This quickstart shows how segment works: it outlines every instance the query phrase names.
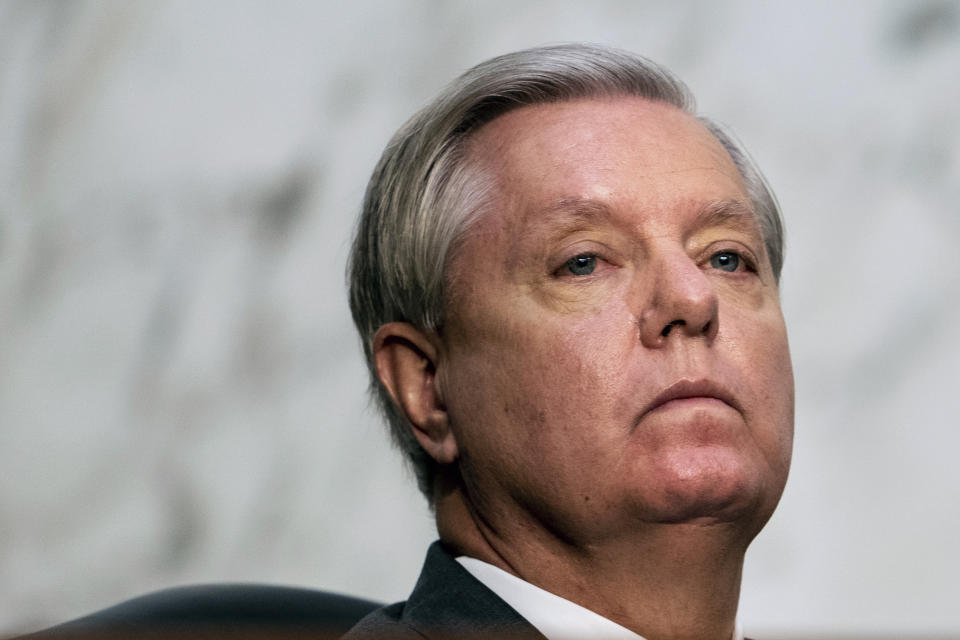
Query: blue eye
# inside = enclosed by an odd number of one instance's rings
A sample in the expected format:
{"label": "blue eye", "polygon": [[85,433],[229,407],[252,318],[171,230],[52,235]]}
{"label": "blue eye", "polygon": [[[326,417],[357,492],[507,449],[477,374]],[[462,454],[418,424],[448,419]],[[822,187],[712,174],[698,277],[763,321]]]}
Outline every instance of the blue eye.
{"label": "blue eye", "polygon": [[729,272],[736,272],[739,268],[741,260],[739,254],[729,251],[724,251],[714,254],[710,259],[710,265],[714,268]]}
{"label": "blue eye", "polygon": [[569,270],[570,273],[576,276],[582,276],[591,274],[595,270],[596,264],[596,256],[592,254],[580,254],[569,260],[565,263],[565,267]]}

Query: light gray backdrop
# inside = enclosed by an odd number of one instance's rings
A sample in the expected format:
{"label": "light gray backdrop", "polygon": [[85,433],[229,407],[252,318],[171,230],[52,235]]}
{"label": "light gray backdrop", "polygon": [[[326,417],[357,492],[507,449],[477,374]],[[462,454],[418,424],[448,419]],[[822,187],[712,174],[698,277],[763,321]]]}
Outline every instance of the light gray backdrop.
{"label": "light gray backdrop", "polygon": [[958,343],[960,320],[960,5],[956,2],[706,2],[640,1],[566,2],[371,0],[352,2],[4,2],[0,9],[0,632],[36,628],[151,589],[188,582],[246,580],[306,585],[390,600],[405,597],[433,534],[430,516],[364,399],[365,376],[345,302],[343,272],[351,228],[367,177],[389,135],[452,76],[488,56],[549,41],[587,40],[631,48],[671,66],[695,90],[702,111],[732,125],[753,152],[779,194],[789,226],[783,301],[791,331],[798,397],[795,463],[783,504],[748,556],[740,614],[749,633],[960,633],[957,581],[960,526]]}

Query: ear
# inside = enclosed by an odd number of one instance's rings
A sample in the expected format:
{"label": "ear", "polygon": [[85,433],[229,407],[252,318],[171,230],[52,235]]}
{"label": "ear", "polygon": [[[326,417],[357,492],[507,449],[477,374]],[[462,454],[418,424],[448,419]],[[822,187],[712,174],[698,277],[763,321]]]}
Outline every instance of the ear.
{"label": "ear", "polygon": [[388,391],[394,403],[408,420],[419,443],[430,456],[440,464],[449,464],[457,460],[458,450],[454,436],[449,427],[449,420],[437,382],[437,349],[428,336],[409,323],[393,322],[381,326],[375,334],[373,342],[373,357],[380,381]]}

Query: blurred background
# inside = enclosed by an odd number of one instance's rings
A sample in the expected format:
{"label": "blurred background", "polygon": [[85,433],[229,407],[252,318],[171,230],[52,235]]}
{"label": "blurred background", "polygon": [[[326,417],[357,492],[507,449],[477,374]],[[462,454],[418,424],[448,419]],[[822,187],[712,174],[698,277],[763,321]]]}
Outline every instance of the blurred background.
{"label": "blurred background", "polygon": [[344,268],[352,226],[367,178],[391,132],[456,74],[491,55],[539,44],[580,39],[633,49],[669,66],[692,87],[702,112],[732,126],[765,171],[781,200],[789,229],[782,293],[798,379],[795,463],[781,507],[748,554],[741,605],[743,626],[754,637],[960,636],[957,578],[960,573],[960,388],[960,258],[960,1],[610,1],[580,2],[362,0],[356,2],[2,1],[0,5],[0,634],[36,629],[166,585],[215,581],[258,581],[323,588],[389,601],[406,598],[434,533],[430,514],[364,395],[367,380],[345,300]]}

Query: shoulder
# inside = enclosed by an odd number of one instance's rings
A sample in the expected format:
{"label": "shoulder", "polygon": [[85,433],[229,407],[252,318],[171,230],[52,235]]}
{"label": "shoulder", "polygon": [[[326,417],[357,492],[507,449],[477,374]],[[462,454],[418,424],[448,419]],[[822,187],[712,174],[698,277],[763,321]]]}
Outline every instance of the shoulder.
{"label": "shoulder", "polygon": [[502,620],[480,618],[467,615],[463,617],[456,612],[448,612],[437,619],[425,618],[419,615],[404,615],[408,602],[401,602],[377,610],[368,615],[342,637],[341,640],[485,640],[492,638],[502,640],[544,640],[541,634],[520,618],[506,623]]}
{"label": "shoulder", "polygon": [[543,638],[536,630],[510,606],[470,574],[440,543],[436,542],[429,549],[419,578],[408,600],[381,608],[366,616],[344,636],[345,640],[376,640],[389,638],[443,640],[447,638]]}
{"label": "shoulder", "polygon": [[344,636],[341,640],[376,640],[380,639],[421,640],[427,637],[420,633],[402,619],[405,602],[400,602],[379,609],[367,615]]}

